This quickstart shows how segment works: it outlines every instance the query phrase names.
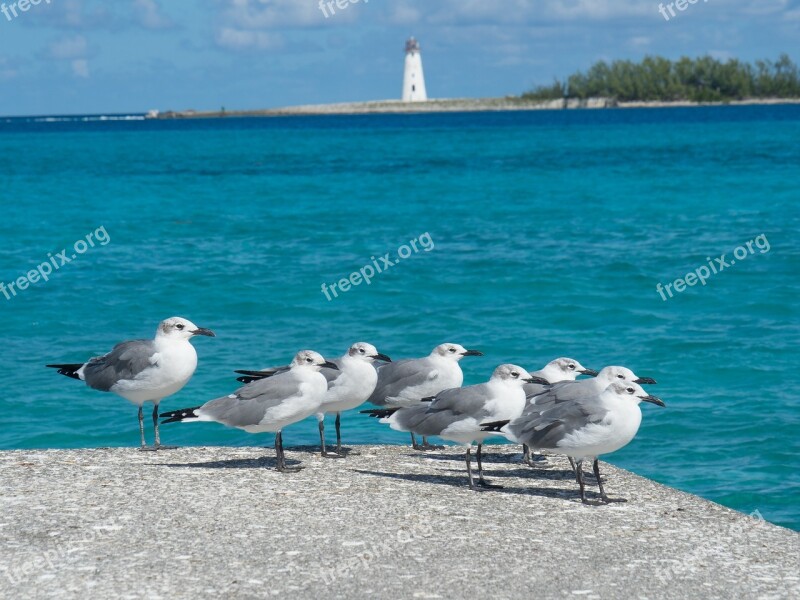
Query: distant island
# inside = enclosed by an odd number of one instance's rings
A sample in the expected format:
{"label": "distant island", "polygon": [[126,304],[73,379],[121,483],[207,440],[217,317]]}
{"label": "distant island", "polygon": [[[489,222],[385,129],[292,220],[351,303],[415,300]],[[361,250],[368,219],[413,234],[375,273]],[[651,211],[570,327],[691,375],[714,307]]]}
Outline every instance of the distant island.
{"label": "distant island", "polygon": [[784,54],[776,61],[757,61],[752,65],[733,59],[723,62],[708,56],[693,59],[684,57],[674,62],[662,57],[646,57],[639,63],[628,61],[598,62],[585,73],[578,72],[561,81],[557,79],[550,86],[540,86],[519,96],[484,98],[435,99],[415,102],[388,100],[293,106],[269,109],[205,111],[149,111],[147,118],[165,119],[352,114],[423,113],[534,110],[660,107],[732,104],[736,105],[800,103],[800,72],[788,55]]}
{"label": "distant island", "polygon": [[759,60],[753,65],[733,59],[723,62],[708,56],[693,59],[686,57],[674,62],[662,57],[647,56],[640,62],[617,60],[609,64],[604,61],[597,62],[585,73],[579,72],[572,75],[564,82],[557,79],[551,86],[540,86],[522,95],[523,99],[543,101],[561,99],[611,98],[619,102],[722,102],[772,98],[800,98],[800,72],[787,54],[783,54],[777,61]]}

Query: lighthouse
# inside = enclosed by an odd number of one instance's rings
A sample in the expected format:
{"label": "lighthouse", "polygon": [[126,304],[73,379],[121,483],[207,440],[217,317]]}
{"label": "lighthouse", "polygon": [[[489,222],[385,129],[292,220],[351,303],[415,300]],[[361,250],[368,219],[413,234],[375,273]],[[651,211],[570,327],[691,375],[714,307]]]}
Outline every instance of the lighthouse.
{"label": "lighthouse", "polygon": [[403,84],[402,99],[403,102],[419,102],[427,100],[427,96],[424,78],[419,44],[415,38],[411,37],[406,43],[405,50],[405,60]]}

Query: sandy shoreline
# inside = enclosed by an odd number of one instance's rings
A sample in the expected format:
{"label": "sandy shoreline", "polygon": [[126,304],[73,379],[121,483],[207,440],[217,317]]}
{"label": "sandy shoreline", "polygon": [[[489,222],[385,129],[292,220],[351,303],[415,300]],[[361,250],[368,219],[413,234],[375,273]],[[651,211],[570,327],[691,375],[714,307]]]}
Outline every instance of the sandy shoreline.
{"label": "sandy shoreline", "polygon": [[448,112],[528,111],[539,110],[586,109],[618,108],[658,108],[712,106],[737,106],[791,104],[800,104],[800,99],[771,98],[767,99],[749,99],[724,102],[707,102],[699,103],[687,101],[664,102],[660,101],[620,102],[610,98],[592,98],[584,100],[577,99],[544,101],[532,101],[517,97],[470,99],[444,99],[410,103],[394,100],[308,105],[302,105],[269,109],[217,111],[197,111],[193,110],[152,112],[148,118],[166,119],[187,118],[263,117],[326,115],[389,114],[441,113]]}

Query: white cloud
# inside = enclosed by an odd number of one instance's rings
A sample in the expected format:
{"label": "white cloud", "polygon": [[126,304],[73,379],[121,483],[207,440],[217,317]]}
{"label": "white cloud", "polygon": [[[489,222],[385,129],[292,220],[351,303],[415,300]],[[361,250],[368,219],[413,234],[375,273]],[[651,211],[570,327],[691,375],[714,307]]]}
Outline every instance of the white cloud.
{"label": "white cloud", "polygon": [[88,61],[85,59],[76,59],[71,62],[71,65],[73,73],[76,77],[85,78],[89,78],[89,70]]}
{"label": "white cloud", "polygon": [[48,50],[48,55],[52,58],[58,60],[66,60],[85,57],[87,50],[87,42],[84,36],[77,35],[72,37],[64,38],[55,41],[50,44]]}
{"label": "white cloud", "polygon": [[254,50],[263,50],[274,49],[282,46],[283,42],[282,38],[279,34],[275,34],[268,32],[237,29],[228,27],[224,27],[218,31],[215,40],[218,46],[231,50],[237,51]]}
{"label": "white cloud", "polygon": [[[324,22],[325,18],[316,1],[312,0],[217,0],[223,6],[221,17],[225,25],[243,29],[301,28],[309,26],[317,26]],[[358,5],[345,8],[341,13],[352,12]],[[336,14],[337,19],[342,14]]]}
{"label": "white cloud", "polygon": [[18,72],[17,70],[6,57],[0,57],[0,81],[10,80],[17,76]]}
{"label": "white cloud", "polygon": [[45,56],[56,61],[64,61],[69,63],[72,73],[75,77],[86,78],[90,77],[88,58],[88,45],[85,37],[81,35],[76,35],[69,37],[61,38],[50,43]]}
{"label": "white cloud", "polygon": [[133,0],[133,9],[134,15],[139,25],[147,29],[168,29],[174,27],[174,23],[169,17],[162,14],[162,9],[156,0]]}

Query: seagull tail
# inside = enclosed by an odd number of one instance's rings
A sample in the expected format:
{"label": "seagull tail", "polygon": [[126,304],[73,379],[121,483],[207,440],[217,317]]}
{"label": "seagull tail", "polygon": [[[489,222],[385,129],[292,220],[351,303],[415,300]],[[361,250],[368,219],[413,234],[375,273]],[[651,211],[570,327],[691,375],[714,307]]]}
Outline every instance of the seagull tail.
{"label": "seagull tail", "polygon": [[252,370],[235,370],[235,373],[243,375],[237,378],[237,381],[247,384],[262,379],[267,378],[286,371],[289,369],[282,367],[278,367],[276,368],[266,369],[258,371]]}
{"label": "seagull tail", "polygon": [[500,420],[502,421],[489,422],[481,424],[481,431],[486,432],[500,432],[504,426],[508,424],[511,420]]}
{"label": "seagull tail", "polygon": [[79,373],[80,369],[84,366],[82,362],[81,364],[49,364],[45,367],[58,369],[58,373],[74,379],[81,380],[82,378]]}
{"label": "seagull tail", "polygon": [[393,408],[381,409],[375,409],[360,411],[362,413],[367,414],[371,417],[376,418],[386,418],[392,415],[402,407],[391,407]]}
{"label": "seagull tail", "polygon": [[191,420],[199,418],[197,412],[202,406],[198,406],[199,407],[188,408],[162,413],[158,416],[167,419],[161,422],[163,424],[175,422],[180,422],[186,420]]}

